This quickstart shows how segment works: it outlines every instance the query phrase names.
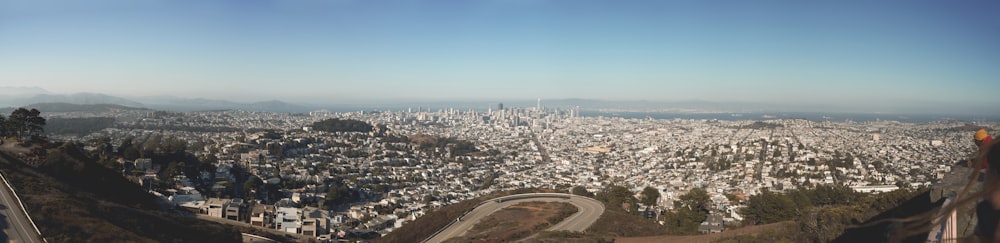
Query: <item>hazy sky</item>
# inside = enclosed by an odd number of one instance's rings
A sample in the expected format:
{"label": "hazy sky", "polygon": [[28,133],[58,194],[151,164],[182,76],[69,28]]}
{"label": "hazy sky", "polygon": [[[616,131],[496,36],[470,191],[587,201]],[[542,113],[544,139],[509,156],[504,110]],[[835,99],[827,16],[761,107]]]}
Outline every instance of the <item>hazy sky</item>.
{"label": "hazy sky", "polygon": [[584,98],[618,100],[693,100],[813,103],[862,106],[875,103],[974,105],[1000,104],[1000,1],[721,1],[457,0],[453,1],[253,0],[214,1],[154,0],[86,1],[0,0],[0,86],[37,86],[57,93],[95,92],[119,95],[167,95],[252,101],[275,99],[302,102],[342,102],[352,100],[403,99],[531,99]]}

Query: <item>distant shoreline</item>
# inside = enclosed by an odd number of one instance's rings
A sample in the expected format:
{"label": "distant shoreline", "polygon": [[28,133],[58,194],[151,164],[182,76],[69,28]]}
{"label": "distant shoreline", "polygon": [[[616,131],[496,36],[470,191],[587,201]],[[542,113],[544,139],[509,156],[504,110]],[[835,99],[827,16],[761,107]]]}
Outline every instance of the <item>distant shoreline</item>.
{"label": "distant shoreline", "polygon": [[739,120],[765,120],[788,119],[803,119],[813,121],[851,121],[858,122],[891,121],[922,123],[947,120],[970,121],[978,121],[991,122],[1000,120],[1000,117],[992,116],[988,116],[976,117],[968,115],[932,115],[910,114],[884,114],[862,113],[832,113],[810,112],[779,112],[713,113],[686,113],[664,112],[639,112],[623,111],[619,112],[601,111],[581,111],[580,114],[585,117],[615,117],[640,119],[644,118],[661,119],[697,119],[720,120],[734,121]]}

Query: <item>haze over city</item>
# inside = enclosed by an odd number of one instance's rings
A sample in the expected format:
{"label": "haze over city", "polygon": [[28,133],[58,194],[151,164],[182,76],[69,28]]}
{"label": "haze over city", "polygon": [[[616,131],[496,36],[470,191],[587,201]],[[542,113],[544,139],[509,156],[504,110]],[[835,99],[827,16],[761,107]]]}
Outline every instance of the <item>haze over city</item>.
{"label": "haze over city", "polygon": [[795,105],[799,111],[821,111],[835,107],[837,111],[878,112],[937,112],[998,114],[997,97],[1000,56],[1000,4],[988,1],[957,4],[924,1],[910,2],[807,3],[791,1],[754,2],[572,1],[195,1],[4,1],[0,1],[0,82],[4,87],[38,87],[54,93],[103,93],[122,97],[169,96],[254,102],[274,99],[303,104],[350,104],[378,102],[475,101],[586,99],[617,101],[695,101]]}
{"label": "haze over city", "polygon": [[1000,242],[1000,184],[1000,146],[993,138],[1000,130],[1000,2],[885,1],[443,0],[91,0],[0,0],[0,227],[0,242],[618,242]]}

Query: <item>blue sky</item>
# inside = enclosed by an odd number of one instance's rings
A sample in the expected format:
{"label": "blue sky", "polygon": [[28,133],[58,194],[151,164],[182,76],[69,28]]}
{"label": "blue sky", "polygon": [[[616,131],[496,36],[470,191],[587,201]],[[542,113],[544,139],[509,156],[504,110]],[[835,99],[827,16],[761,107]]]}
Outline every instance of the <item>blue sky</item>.
{"label": "blue sky", "polygon": [[681,100],[812,104],[863,107],[881,104],[991,109],[1000,99],[1000,4],[996,1],[971,2],[911,1],[694,1],[489,0],[481,1],[244,0],[222,1],[114,0],[84,1],[0,1],[0,86],[37,86],[59,93],[94,92],[121,95],[166,95],[253,101],[278,99],[296,102],[327,103],[385,100],[477,100],[586,98],[590,99],[676,101]]}

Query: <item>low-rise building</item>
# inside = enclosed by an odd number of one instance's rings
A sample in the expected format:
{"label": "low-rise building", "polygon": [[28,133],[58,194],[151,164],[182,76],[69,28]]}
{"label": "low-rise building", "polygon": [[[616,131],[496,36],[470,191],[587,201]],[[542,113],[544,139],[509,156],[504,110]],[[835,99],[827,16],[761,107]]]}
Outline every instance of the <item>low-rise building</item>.
{"label": "low-rise building", "polygon": [[225,209],[225,218],[230,220],[241,221],[245,221],[247,216],[244,216],[246,212],[246,206],[242,199],[238,198],[230,200]]}
{"label": "low-rise building", "polygon": [[293,233],[298,233],[301,228],[302,221],[300,216],[301,214],[301,209],[297,208],[287,207],[277,207],[274,219],[274,224],[275,228],[284,232]]}
{"label": "low-rise building", "polygon": [[225,213],[226,209],[225,209],[228,203],[226,200],[219,198],[209,198],[204,206],[205,210],[204,213],[208,214],[208,216],[218,218],[225,218]]}
{"label": "low-rise building", "polygon": [[179,190],[177,190],[168,198],[172,204],[176,205],[180,205],[184,203],[205,200],[202,196],[199,191],[194,188],[190,187],[184,187]]}
{"label": "low-rise building", "polygon": [[704,234],[713,233],[717,233],[721,232],[725,229],[724,224],[724,220],[723,216],[714,214],[709,214],[705,221],[700,224],[698,228],[699,232]]}
{"label": "low-rise building", "polygon": [[273,224],[274,211],[275,209],[273,205],[256,204],[251,208],[250,213],[250,224],[253,225],[263,227],[269,227]]}
{"label": "low-rise building", "polygon": [[328,214],[323,211],[316,208],[307,208],[303,210],[302,221],[302,234],[314,237],[324,234],[327,234],[329,230],[329,219]]}

